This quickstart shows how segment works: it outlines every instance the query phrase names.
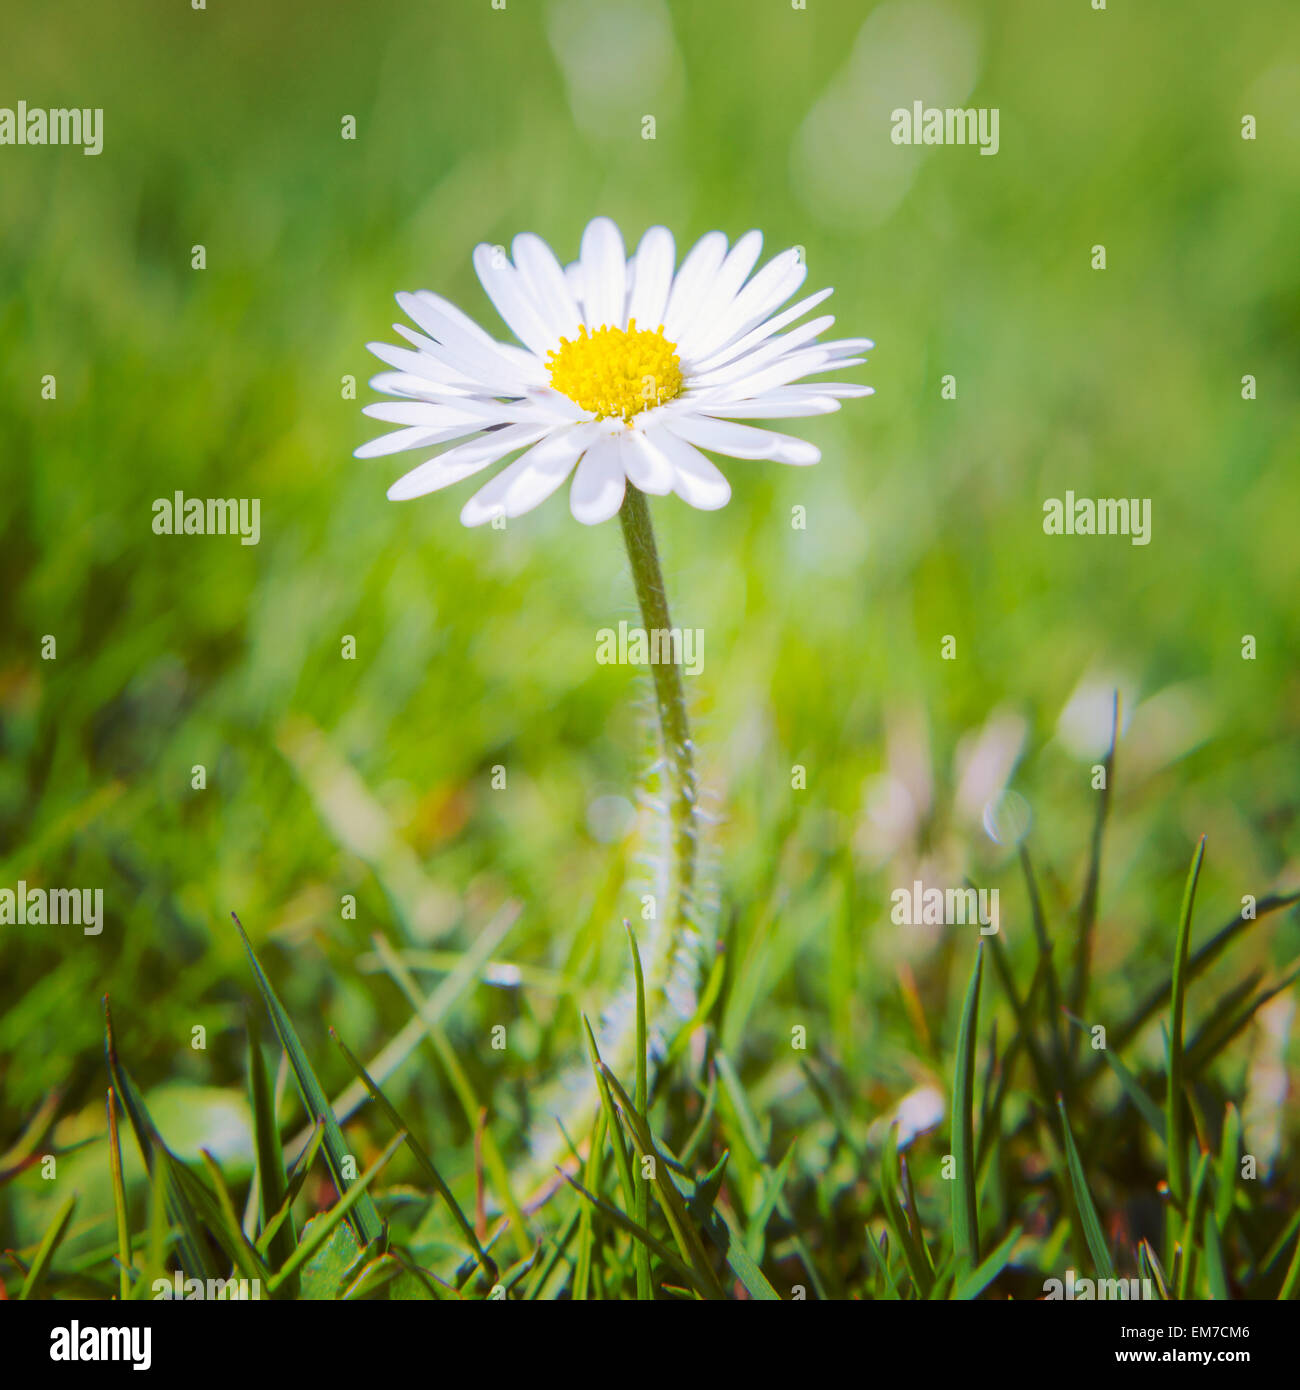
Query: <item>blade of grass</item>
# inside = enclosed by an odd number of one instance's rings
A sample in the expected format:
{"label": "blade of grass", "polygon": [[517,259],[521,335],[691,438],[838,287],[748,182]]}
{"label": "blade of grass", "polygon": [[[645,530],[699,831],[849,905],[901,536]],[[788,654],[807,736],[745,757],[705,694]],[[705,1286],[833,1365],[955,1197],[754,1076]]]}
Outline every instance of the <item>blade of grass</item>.
{"label": "blade of grass", "polygon": [[111,1085],[108,1089],[106,1106],[108,1126],[108,1141],[111,1185],[113,1190],[119,1263],[119,1298],[124,1301],[129,1297],[132,1262],[132,1249],[124,1182],[115,1093]]}
{"label": "blade of grass", "polygon": [[1099,1276],[1105,1279],[1113,1279],[1115,1275],[1113,1263],[1095,1205],[1091,1196],[1079,1154],[1072,1135],[1063,1097],[1057,1096],[1057,1107],[1062,1128],[1070,1178],[1076,1205],[1087,1244]]}
{"label": "blade of grass", "polygon": [[[1256,901],[1253,915],[1246,915],[1246,907],[1191,955],[1186,972],[1189,984],[1200,976],[1227,948],[1241,933],[1272,913],[1300,902],[1300,890],[1289,894],[1264,896]],[[1171,998],[1171,985],[1168,979],[1155,988],[1124,1022],[1110,1032],[1111,1046],[1118,1049],[1127,1044],[1137,1033]],[[1104,1065],[1098,1060],[1088,1076]]]}
{"label": "blade of grass", "polygon": [[1225,1302],[1230,1296],[1220,1232],[1212,1206],[1205,1213],[1203,1230],[1204,1234],[1203,1244],[1204,1248],[1207,1280],[1211,1299]]}
{"label": "blade of grass", "polygon": [[1217,1024],[1212,1033],[1207,1028],[1185,1052],[1185,1073],[1193,1077],[1203,1073],[1206,1068],[1246,1027],[1261,1008],[1289,988],[1300,976],[1300,960],[1288,968],[1281,978],[1262,989],[1232,1014]]}
{"label": "blade of grass", "polygon": [[[531,1258],[533,1251],[524,1214],[514,1195],[510,1174],[491,1130],[485,1123],[486,1108],[480,1103],[472,1084],[440,1024],[445,1006],[440,1006],[439,998],[458,998],[459,987],[451,993],[451,977],[432,995],[426,998],[390,944],[380,936],[375,936],[374,944],[391,977],[406,996],[460,1104],[467,1123],[479,1136],[483,1161],[509,1222],[509,1235],[522,1259]],[[512,919],[499,929],[502,939]]]}
{"label": "blade of grass", "polygon": [[[580,1302],[589,1299],[595,1247],[595,1214],[599,1209],[590,1203],[583,1203],[580,1209],[579,1239],[578,1252],[573,1279],[573,1299]],[[594,1120],[585,1173],[587,1188],[594,1192],[598,1189],[603,1146],[607,1128],[607,1118],[604,1109],[598,1109]]]}
{"label": "blade of grass", "polygon": [[[248,1078],[253,1129],[255,1167],[261,1216],[259,1234],[286,1201],[287,1181],[273,1094],[260,1043],[260,1032],[255,1015],[250,1008],[246,1017]],[[267,1256],[275,1267],[282,1266],[296,1246],[297,1238],[292,1217],[289,1213],[268,1245]]]}
{"label": "blade of grass", "polygon": [[473,1227],[428,1153],[412,1134],[410,1128],[363,1066],[343,1041],[332,1026],[329,1032],[347,1062],[365,1086],[375,1103],[379,1105],[394,1129],[405,1134],[407,1145],[415,1159],[442,1198],[466,1239],[490,1284],[495,1283],[498,1276],[497,1266],[483,1248]]}
{"label": "blade of grass", "polygon": [[957,1042],[952,1105],[952,1142],[956,1172],[952,1195],[954,1250],[959,1265],[972,1270],[979,1262],[979,1242],[973,1123],[973,1097],[975,1066],[975,1042],[983,959],[983,941],[978,947],[962,1013]]}
{"label": "blade of grass", "polygon": [[1195,1238],[1211,1163],[1211,1154],[1205,1150],[1199,1159],[1193,1183],[1184,1229],[1182,1248],[1183,1258],[1177,1274],[1177,1296],[1180,1302],[1193,1296],[1196,1285],[1197,1261],[1197,1248]]}
{"label": "blade of grass", "polygon": [[1064,1084],[1065,1074],[1066,1045],[1060,1023],[1062,1003],[1060,982],[1053,955],[1053,947],[1047,933],[1040,895],[1027,843],[1022,840],[1019,850],[1019,860],[1025,882],[1038,954],[1038,966],[1044,982],[1046,1009],[1044,1017],[1047,1022],[1057,1086]]}
{"label": "blade of grass", "polygon": [[[327,1095],[318,1079],[290,1020],[262,967],[238,916],[232,912],[231,916],[237,928],[275,1031],[286,1054],[304,1107],[310,1117],[324,1121],[324,1148],[327,1162],[337,1190],[342,1198],[351,1185],[345,1173],[347,1162],[352,1157]],[[354,1219],[363,1246],[383,1238],[384,1228],[373,1201],[363,1190],[359,1198],[349,1208],[355,1207]]]}
{"label": "blade of grass", "polygon": [[628,1149],[623,1139],[613,1098],[604,1075],[595,1036],[585,1013],[582,1018],[590,1058],[602,1105],[607,1121],[607,1130],[626,1205],[630,1211],[634,1209],[636,1189]]}
{"label": "blade of grass", "polygon": [[894,1236],[919,1297],[928,1298],[934,1282],[933,1264],[922,1234],[912,1228],[900,1197],[901,1171],[896,1147],[898,1123],[895,1119],[887,1130],[881,1158],[881,1195],[885,1218]]}
{"label": "blade of grass", "polygon": [[1188,957],[1192,916],[1197,885],[1206,843],[1203,835],[1198,843],[1185,885],[1176,938],[1171,986],[1172,1018],[1169,1041],[1168,1085],[1166,1099],[1166,1152],[1169,1189],[1175,1205],[1185,1213],[1188,1191],[1186,1112],[1183,1091],[1183,1028],[1186,998]]}
{"label": "blade of grass", "polygon": [[560,1176],[609,1221],[633,1237],[636,1242],[641,1244],[705,1297],[713,1296],[708,1291],[708,1286],[690,1266],[631,1217],[589,1191],[571,1175],[557,1168]]}
{"label": "blade of grass", "polygon": [[1300,1240],[1298,1240],[1289,1266],[1278,1296],[1278,1301],[1294,1301],[1300,1298]]}
{"label": "blade of grass", "polygon": [[19,1301],[26,1301],[38,1296],[48,1274],[54,1255],[65,1236],[77,1202],[77,1194],[73,1193],[68,1196],[57,1210],[45,1232],[29,1267],[19,1293]]}
{"label": "blade of grass", "polygon": [[[1136,1077],[1110,1047],[1102,1050],[1105,1060],[1113,1071],[1126,1095],[1162,1142],[1166,1136],[1166,1128],[1164,1116],[1159,1106],[1144,1090]],[[1072,1024],[1084,1032],[1088,1031],[1088,1026],[1080,1019],[1067,1013],[1067,1017]]]}
{"label": "blade of grass", "polygon": [[645,1120],[609,1068],[602,1061],[601,1068],[639,1155],[652,1161],[652,1178],[664,1213],[679,1249],[687,1263],[696,1273],[711,1299],[725,1299],[725,1294],[715,1275],[699,1235],[671,1178],[664,1155],[659,1152]]}
{"label": "blade of grass", "polygon": [[1023,1233],[1021,1226],[1016,1226],[992,1252],[983,1260],[979,1266],[959,1281],[953,1295],[954,1299],[960,1301],[974,1300],[998,1276],[1009,1261],[1012,1250]]}
{"label": "blade of grass", "polygon": [[406,1139],[405,1133],[399,1131],[370,1166],[347,1189],[324,1218],[313,1222],[310,1234],[306,1232],[287,1262],[267,1282],[267,1295],[274,1296],[311,1258],[325,1243],[338,1225],[356,1205],[367,1198],[367,1188]]}
{"label": "blade of grass", "polygon": [[[644,975],[636,937],[629,920],[623,919],[633,963],[636,1006],[636,1067],[634,1103],[640,1114],[648,1114],[648,1050]],[[648,1301],[653,1299],[648,1252],[644,1244],[638,1243],[633,1248],[637,1295],[638,1300]],[[647,1226],[649,1217],[649,1183],[638,1173],[634,1174],[635,1190],[635,1218],[642,1227]]]}
{"label": "blade of grass", "polygon": [[166,1146],[153,1123],[143,1099],[118,1055],[108,997],[104,995],[106,1061],[113,1089],[125,1109],[150,1177],[161,1178],[169,1220],[179,1227],[178,1252],[182,1267],[188,1276],[206,1280],[219,1277],[220,1272],[210,1254],[200,1218],[187,1191],[182,1185],[180,1175],[184,1168]]}
{"label": "blade of grass", "polygon": [[1169,1294],[1163,1269],[1153,1249],[1148,1241],[1144,1239],[1139,1243],[1139,1267],[1149,1270],[1151,1278],[1157,1290],[1158,1296],[1161,1301],[1169,1301]]}
{"label": "blade of grass", "polygon": [[[1121,722],[1121,699],[1118,689],[1114,692],[1112,732],[1109,748],[1104,763],[1104,778],[1093,829],[1087,873],[1079,908],[1075,952],[1068,1001],[1071,1012],[1082,1015],[1087,997],[1091,962],[1092,942],[1096,919],[1103,838],[1111,800],[1115,757]],[[1068,1055],[1071,1064],[1077,1055],[1077,1039],[1070,1035]]]}
{"label": "blade of grass", "polygon": [[1233,1211],[1239,1165],[1239,1154],[1241,1135],[1241,1118],[1237,1107],[1230,1102],[1226,1106],[1222,1131],[1215,1199],[1215,1219],[1221,1232],[1226,1230]]}

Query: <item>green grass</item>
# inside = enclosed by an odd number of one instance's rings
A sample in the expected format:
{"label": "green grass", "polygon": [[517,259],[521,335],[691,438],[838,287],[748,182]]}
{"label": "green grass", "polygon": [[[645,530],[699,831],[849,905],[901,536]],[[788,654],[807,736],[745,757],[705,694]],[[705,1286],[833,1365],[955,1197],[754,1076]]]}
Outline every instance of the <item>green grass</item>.
{"label": "green grass", "polygon": [[[897,151],[872,100],[873,5],[656,4],[622,83],[575,82],[554,47],[565,6],[371,6],[330,16],[301,0],[260,12],[76,1],[7,20],[0,86],[13,100],[104,106],[105,152],[0,150],[0,429],[6,442],[0,518],[0,883],[103,887],[104,933],[0,924],[0,1279],[8,1296],[149,1298],[158,1279],[256,1277],[279,1297],[596,1297],[1035,1298],[1064,1274],[1150,1278],[1161,1296],[1300,1297],[1300,1115],[1274,1079],[1298,1074],[1300,708],[1294,663],[1300,287],[1288,209],[1300,201],[1300,151],[1287,66],[1300,16],[1285,0],[1245,7],[1226,30],[1211,0],[1094,11],[1027,0],[961,5],[948,56],[971,67],[970,103],[1001,107],[1001,153]],[[706,632],[704,672],[687,681],[707,826],[701,888],[710,932],[687,1027],[659,1039],[653,1003],[639,1038],[628,920],[655,986],[641,895],[647,838],[625,828],[654,743],[649,679],[593,660],[595,632],[637,611],[617,526],[577,528],[561,497],[500,533],[459,528],[460,492],[397,506],[383,497],[397,470],[349,456],[368,435],[365,341],[388,337],[395,290],[428,286],[497,328],[468,262],[473,244],[535,229],[567,257],[600,211],[635,235],[664,220],[683,246],[712,227],[802,246],[842,331],[879,342],[861,378],[879,394],[800,430],[824,449],[818,469],[729,463],[734,502],[716,515],[651,500],[674,620]],[[889,895],[917,879],[1000,890],[1001,930],[978,952],[974,929],[895,926]],[[1065,492],[1152,498],[1152,544],[1043,535],[1042,503]],[[260,545],[153,535],[151,502],[174,493],[261,498]],[[629,1025],[618,1057],[600,1024],[612,1008]]]}

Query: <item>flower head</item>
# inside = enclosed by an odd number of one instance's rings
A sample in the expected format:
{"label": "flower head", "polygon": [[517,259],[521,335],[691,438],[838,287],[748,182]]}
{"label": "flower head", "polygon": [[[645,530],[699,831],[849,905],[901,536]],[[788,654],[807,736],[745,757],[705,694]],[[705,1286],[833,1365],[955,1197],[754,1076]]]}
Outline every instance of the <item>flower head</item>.
{"label": "flower head", "polygon": [[780,253],[754,274],[763,237],[752,230],[730,247],[720,231],[704,235],[676,268],[673,236],[662,226],[647,230],[630,259],[615,223],[598,217],[584,231],[578,261],[563,269],[546,243],[528,232],[514,238],[512,262],[491,245],[478,245],[472,258],[480,281],[519,344],[498,342],[448,301],[428,291],[398,294],[398,303],[421,331],[394,325],[411,348],[372,343],[369,350],[392,368],[371,379],[373,388],[400,399],[367,406],[364,414],[401,427],[357,449],[357,458],[449,445],[403,476],[387,492],[391,500],[406,500],[449,486],[517,455],[466,502],[460,518],[468,526],[522,514],[541,503],[573,474],[569,505],[576,520],[593,525],[617,514],[628,480],[647,494],[675,493],[697,509],[718,509],[730,499],[729,482],[703,452],[807,466],[819,461],[820,451],[805,440],[740,422],[817,415],[838,409],[842,398],[870,395],[869,386],[806,379],[862,362],[867,338],[817,341],[835,320],[829,314],[798,323],[831,293],[828,288],[781,309],[804,282],[806,268],[797,249]]}

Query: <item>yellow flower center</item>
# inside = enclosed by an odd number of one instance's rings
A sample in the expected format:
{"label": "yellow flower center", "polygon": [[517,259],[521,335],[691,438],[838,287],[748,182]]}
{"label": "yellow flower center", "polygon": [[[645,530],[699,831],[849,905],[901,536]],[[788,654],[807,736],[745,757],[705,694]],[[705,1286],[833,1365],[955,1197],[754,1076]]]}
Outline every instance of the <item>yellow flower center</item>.
{"label": "yellow flower center", "polygon": [[561,338],[559,347],[548,354],[551,386],[599,418],[620,417],[628,423],[635,415],[674,398],[682,390],[683,380],[675,344],[667,341],[661,329],[639,331],[633,318],[626,329],[603,326],[590,333],[584,324],[575,340]]}

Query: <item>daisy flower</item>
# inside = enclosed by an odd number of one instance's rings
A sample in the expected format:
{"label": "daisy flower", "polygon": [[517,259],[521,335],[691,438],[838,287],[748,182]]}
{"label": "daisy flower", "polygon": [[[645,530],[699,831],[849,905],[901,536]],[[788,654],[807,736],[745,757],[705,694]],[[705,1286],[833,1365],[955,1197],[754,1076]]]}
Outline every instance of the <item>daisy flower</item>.
{"label": "daisy flower", "polygon": [[843,398],[870,395],[871,387],[807,379],[864,362],[865,338],[820,341],[833,316],[805,317],[832,292],[824,289],[783,308],[804,282],[807,269],[797,248],[781,252],[756,272],[763,236],[750,230],[731,246],[718,230],[701,237],[677,268],[673,235],[664,227],[650,227],[630,258],[617,225],[602,216],[586,226],[577,262],[563,268],[542,238],[526,232],[514,238],[511,260],[487,243],[477,246],[472,260],[483,287],[517,342],[499,342],[444,298],[428,291],[397,294],[397,302],[417,327],[394,326],[410,347],[373,343],[368,348],[392,369],[373,377],[372,388],[399,399],[367,406],[364,414],[399,427],[355,451],[360,458],[446,446],[399,479],[388,491],[389,499],[406,500],[444,488],[509,460],[464,506],[460,519],[468,527],[529,512],[573,476],[569,504],[576,520],[594,525],[618,514],[629,482],[646,494],[674,493],[696,508],[714,510],[730,500],[730,483],[705,453],[799,465],[815,464],[821,452],[803,439],[743,422],[810,416],[837,410]]}

